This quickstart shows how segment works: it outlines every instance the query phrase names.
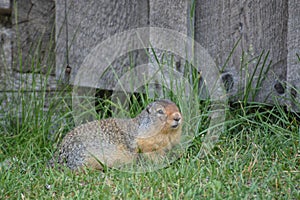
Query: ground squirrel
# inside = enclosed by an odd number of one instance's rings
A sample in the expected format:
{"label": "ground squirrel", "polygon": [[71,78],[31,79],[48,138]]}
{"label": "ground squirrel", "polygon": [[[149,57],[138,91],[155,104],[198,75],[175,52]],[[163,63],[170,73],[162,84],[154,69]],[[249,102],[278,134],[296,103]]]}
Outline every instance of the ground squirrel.
{"label": "ground squirrel", "polygon": [[133,162],[140,153],[147,155],[152,159],[156,159],[160,156],[162,156],[176,144],[180,142],[183,118],[176,104],[169,100],[158,100],[149,104],[136,118],[124,119],[112,118],[94,121],[83,124],[77,127],[65,136],[57,152],[50,161],[52,167],[55,162],[63,164],[72,169],[76,169],[85,166],[97,169],[103,169],[103,164],[108,167],[116,167]]}

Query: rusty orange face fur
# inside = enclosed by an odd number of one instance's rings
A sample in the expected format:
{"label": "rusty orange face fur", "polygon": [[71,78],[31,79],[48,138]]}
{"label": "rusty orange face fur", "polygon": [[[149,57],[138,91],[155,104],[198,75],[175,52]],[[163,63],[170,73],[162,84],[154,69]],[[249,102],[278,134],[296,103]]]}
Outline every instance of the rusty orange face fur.
{"label": "rusty orange face fur", "polygon": [[159,100],[149,105],[146,109],[152,120],[154,126],[148,129],[148,134],[137,138],[137,142],[140,150],[143,152],[164,151],[164,149],[170,149],[174,145],[180,142],[182,123],[183,119],[181,114],[176,104],[168,100]]}
{"label": "rusty orange face fur", "polygon": [[159,100],[158,103],[152,104],[149,105],[147,109],[148,113],[152,115],[153,115],[154,119],[158,120],[159,118],[160,122],[157,124],[159,125],[168,131],[172,131],[173,129],[175,130],[181,127],[183,119],[181,114],[176,104],[168,100]]}

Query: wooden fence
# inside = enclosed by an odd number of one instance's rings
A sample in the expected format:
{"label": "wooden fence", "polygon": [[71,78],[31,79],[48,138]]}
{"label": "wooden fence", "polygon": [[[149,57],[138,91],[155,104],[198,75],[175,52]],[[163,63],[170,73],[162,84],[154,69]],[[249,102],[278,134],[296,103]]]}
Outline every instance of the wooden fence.
{"label": "wooden fence", "polygon": [[[198,0],[194,1],[182,0],[120,0],[116,1],[94,0],[83,1],[67,0],[54,1],[50,0],[17,0],[14,6],[10,0],[0,0],[0,44],[1,52],[0,75],[0,90],[13,92],[21,86],[17,84],[24,73],[30,73],[33,69],[26,64],[20,72],[18,63],[20,52],[25,63],[29,61],[39,50],[41,59],[40,63],[47,68],[54,66],[49,82],[49,88],[57,88],[56,79],[68,80],[72,84],[78,70],[84,59],[95,45],[116,33],[135,28],[148,26],[172,29],[193,38],[207,50],[220,70],[227,91],[232,97],[241,91],[245,91],[245,83],[250,80],[254,72],[252,87],[256,86],[259,81],[261,87],[255,98],[256,101],[262,101],[273,102],[275,97],[284,105],[295,107],[294,100],[300,102],[300,62],[298,56],[300,52],[300,0],[267,0],[263,1],[253,0]],[[109,72],[100,89],[112,89],[115,82]],[[115,71],[121,75],[124,71],[124,63],[130,62],[125,59],[117,61]],[[258,57],[263,53],[262,60],[266,58],[266,66],[270,63],[269,67],[262,69],[263,61],[258,64],[253,59],[250,63],[245,62]],[[142,52],[135,52],[134,57],[137,65],[146,59]],[[12,82],[8,82],[5,77],[12,77]],[[41,69],[40,76],[46,72]],[[264,78],[261,83],[261,71]],[[48,45],[55,41],[55,46]],[[236,43],[235,51],[231,53]]]}

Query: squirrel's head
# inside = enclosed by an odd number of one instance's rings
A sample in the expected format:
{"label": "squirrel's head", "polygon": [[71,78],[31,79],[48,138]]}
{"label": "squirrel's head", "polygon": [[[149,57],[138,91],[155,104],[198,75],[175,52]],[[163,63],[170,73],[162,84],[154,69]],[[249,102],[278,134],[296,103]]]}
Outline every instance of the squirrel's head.
{"label": "squirrel's head", "polygon": [[181,114],[178,108],[175,103],[169,100],[163,99],[162,100],[158,100],[148,105],[145,110],[154,124],[163,127],[167,131],[176,130],[180,128],[181,128],[183,119]]}
{"label": "squirrel's head", "polygon": [[157,151],[163,154],[164,150],[169,150],[174,145],[179,143],[180,141],[182,129],[182,124],[183,120],[182,115],[179,110],[175,103],[169,100],[162,99],[164,100],[158,100],[154,102],[149,104],[142,112],[138,117],[139,127],[138,136],[136,140],[138,147],[138,152],[149,153]]}

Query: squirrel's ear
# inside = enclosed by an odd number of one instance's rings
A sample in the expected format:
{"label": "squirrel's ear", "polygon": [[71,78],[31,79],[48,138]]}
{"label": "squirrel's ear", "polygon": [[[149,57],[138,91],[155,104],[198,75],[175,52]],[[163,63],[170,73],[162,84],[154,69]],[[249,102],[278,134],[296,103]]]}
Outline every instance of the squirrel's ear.
{"label": "squirrel's ear", "polygon": [[147,114],[148,112],[150,114],[151,113],[150,108],[152,107],[152,103],[150,104],[146,107]]}

